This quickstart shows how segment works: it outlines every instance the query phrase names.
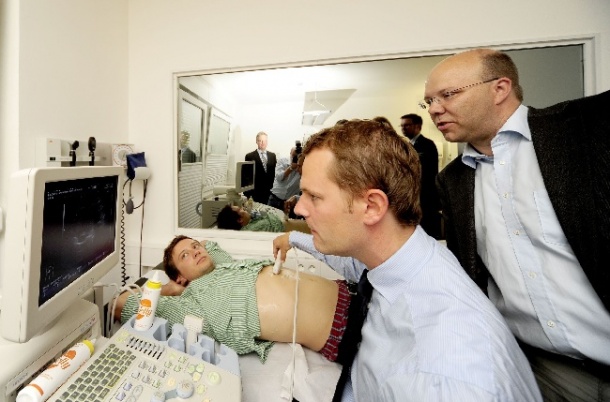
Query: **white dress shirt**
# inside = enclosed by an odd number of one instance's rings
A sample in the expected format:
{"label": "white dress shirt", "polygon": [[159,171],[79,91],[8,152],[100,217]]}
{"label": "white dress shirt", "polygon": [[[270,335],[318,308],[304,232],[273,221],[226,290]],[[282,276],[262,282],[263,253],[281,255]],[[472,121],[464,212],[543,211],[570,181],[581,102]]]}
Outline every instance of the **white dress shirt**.
{"label": "white dress shirt", "polygon": [[[374,289],[367,317],[362,330],[362,342],[352,367],[351,376],[343,395],[343,401],[371,402],[376,401],[420,402],[425,401],[479,402],[490,401],[541,401],[541,397],[529,364],[502,317],[489,300],[467,275],[451,252],[418,227],[412,236],[395,254],[382,264],[369,271],[368,278]],[[348,280],[357,282],[365,266],[360,262],[351,258],[322,255],[315,250],[311,235],[291,231],[290,244],[325,262]]]}
{"label": "white dress shirt", "polygon": [[300,181],[301,175],[297,170],[291,171],[285,179],[284,177],[284,173],[291,165],[291,159],[284,157],[278,160],[276,166],[274,183],[271,192],[280,199],[285,201],[292,196],[300,193]]}
{"label": "white dress shirt", "polygon": [[586,357],[608,365],[610,361],[610,316],[583,271],[565,237],[545,188],[531,139],[531,134],[527,120],[527,107],[522,105],[507,121],[492,141],[493,157],[485,157],[468,145],[461,160],[467,165],[475,169],[475,222],[478,253],[490,272],[489,296],[506,319],[513,333],[525,343],[549,351],[577,358]]}

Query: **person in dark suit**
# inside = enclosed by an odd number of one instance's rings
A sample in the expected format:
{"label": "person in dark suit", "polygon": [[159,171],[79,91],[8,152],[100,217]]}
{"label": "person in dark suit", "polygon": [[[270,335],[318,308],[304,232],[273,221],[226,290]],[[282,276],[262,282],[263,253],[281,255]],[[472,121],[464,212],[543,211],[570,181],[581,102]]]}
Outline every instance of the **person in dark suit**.
{"label": "person in dark suit", "polygon": [[266,133],[261,131],[256,136],[257,149],[245,155],[245,161],[255,161],[255,189],[244,193],[248,197],[252,197],[254,201],[264,204],[267,204],[275,176],[275,169],[277,161],[275,153],[267,151],[268,137]]}
{"label": "person in dark suit", "polygon": [[422,168],[421,181],[422,185],[421,189],[420,200],[422,211],[422,219],[420,223],[422,227],[428,234],[436,239],[441,239],[441,224],[440,203],[436,186],[436,179],[438,172],[438,151],[434,142],[421,134],[422,122],[422,118],[416,114],[407,114],[402,116],[400,125],[402,132],[410,141],[418,153]]}
{"label": "person in dark suit", "polygon": [[186,146],[181,148],[181,159],[182,163],[195,163],[196,161],[196,154],[191,150],[189,146]]}
{"label": "person in dark suit", "polygon": [[191,149],[189,144],[190,140],[190,133],[187,131],[182,131],[180,139],[180,159],[182,163],[195,163],[197,160],[196,153]]}
{"label": "person in dark suit", "polygon": [[476,283],[484,289],[503,315],[528,356],[545,401],[610,401],[610,247],[610,134],[610,92],[564,102],[542,109],[524,106],[517,68],[507,54],[490,49],[475,49],[451,56],[438,64],[428,76],[423,104],[447,141],[466,143],[463,154],[439,173],[438,182],[446,230],[447,244]]}

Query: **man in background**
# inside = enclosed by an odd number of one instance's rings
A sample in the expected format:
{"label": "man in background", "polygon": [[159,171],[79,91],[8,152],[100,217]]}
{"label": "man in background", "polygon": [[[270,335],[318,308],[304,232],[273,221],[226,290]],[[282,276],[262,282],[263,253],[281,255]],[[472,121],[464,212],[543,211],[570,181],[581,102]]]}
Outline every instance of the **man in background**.
{"label": "man in background", "polygon": [[422,218],[420,224],[425,231],[431,236],[437,239],[441,239],[441,224],[440,203],[436,186],[436,177],[438,173],[438,151],[433,141],[421,135],[422,119],[418,114],[407,114],[402,116],[400,125],[402,132],[410,141],[418,153],[422,169],[421,180],[421,193],[420,200],[422,211]]}
{"label": "man in background", "polygon": [[187,131],[181,131],[180,142],[181,147],[180,150],[180,158],[182,163],[196,163],[196,153],[191,149],[189,144],[190,142],[190,133]]}
{"label": "man in background", "polygon": [[248,197],[252,197],[254,201],[264,204],[268,202],[270,191],[273,185],[275,173],[276,161],[276,156],[273,152],[267,151],[268,137],[266,133],[261,131],[256,136],[257,149],[245,155],[245,161],[255,161],[255,189],[244,193]]}
{"label": "man in background", "polygon": [[461,157],[451,162],[438,176],[440,194],[445,221],[447,244],[473,279],[484,289],[503,315],[528,356],[545,401],[610,401],[610,181],[607,176],[610,171],[610,92],[539,109],[524,106],[517,68],[507,54],[489,49],[476,49],[456,54],[442,61],[429,73],[422,105],[427,108],[432,120],[448,141],[467,143]]}

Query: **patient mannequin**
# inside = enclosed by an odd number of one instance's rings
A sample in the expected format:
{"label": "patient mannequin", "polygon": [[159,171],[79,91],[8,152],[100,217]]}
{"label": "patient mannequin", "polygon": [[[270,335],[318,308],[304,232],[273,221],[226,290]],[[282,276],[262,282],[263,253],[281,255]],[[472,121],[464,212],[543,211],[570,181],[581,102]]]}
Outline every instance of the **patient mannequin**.
{"label": "patient mannequin", "polygon": [[[164,255],[164,265],[171,282],[163,286],[156,315],[166,319],[171,324],[182,323],[186,314],[203,316],[205,333],[242,354],[255,351],[264,362],[273,342],[292,342],[295,295],[296,271],[284,268],[277,274],[273,274],[273,260],[261,261],[251,260],[235,261],[214,242],[202,242],[183,236],[177,236],[166,249]],[[337,360],[339,345],[347,320],[347,312],[351,298],[344,281],[334,281],[299,271],[296,342],[315,351],[319,351],[331,361]],[[125,293],[118,297],[115,313],[123,322],[129,319],[137,310],[138,298]],[[332,327],[334,335],[329,340]]]}
{"label": "patient mannequin", "polygon": [[222,229],[252,231],[277,232],[283,232],[285,228],[282,220],[276,214],[258,211],[254,211],[250,212],[241,207],[232,205],[227,205],[219,211],[217,218],[217,228]]}

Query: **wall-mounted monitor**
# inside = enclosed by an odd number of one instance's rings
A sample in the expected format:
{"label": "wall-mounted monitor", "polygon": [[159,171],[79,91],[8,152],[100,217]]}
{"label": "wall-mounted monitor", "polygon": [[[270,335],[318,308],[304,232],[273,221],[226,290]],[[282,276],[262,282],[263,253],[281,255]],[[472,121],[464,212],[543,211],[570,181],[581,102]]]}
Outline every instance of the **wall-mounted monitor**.
{"label": "wall-mounted monitor", "polygon": [[2,302],[0,316],[1,335],[7,340],[22,343],[27,341],[57,320],[69,305],[89,291],[102,277],[118,264],[120,253],[120,238],[119,227],[122,199],[122,187],[123,167],[65,167],[61,168],[38,168],[22,170],[12,176],[7,213],[5,259],[2,265],[1,286]]}

